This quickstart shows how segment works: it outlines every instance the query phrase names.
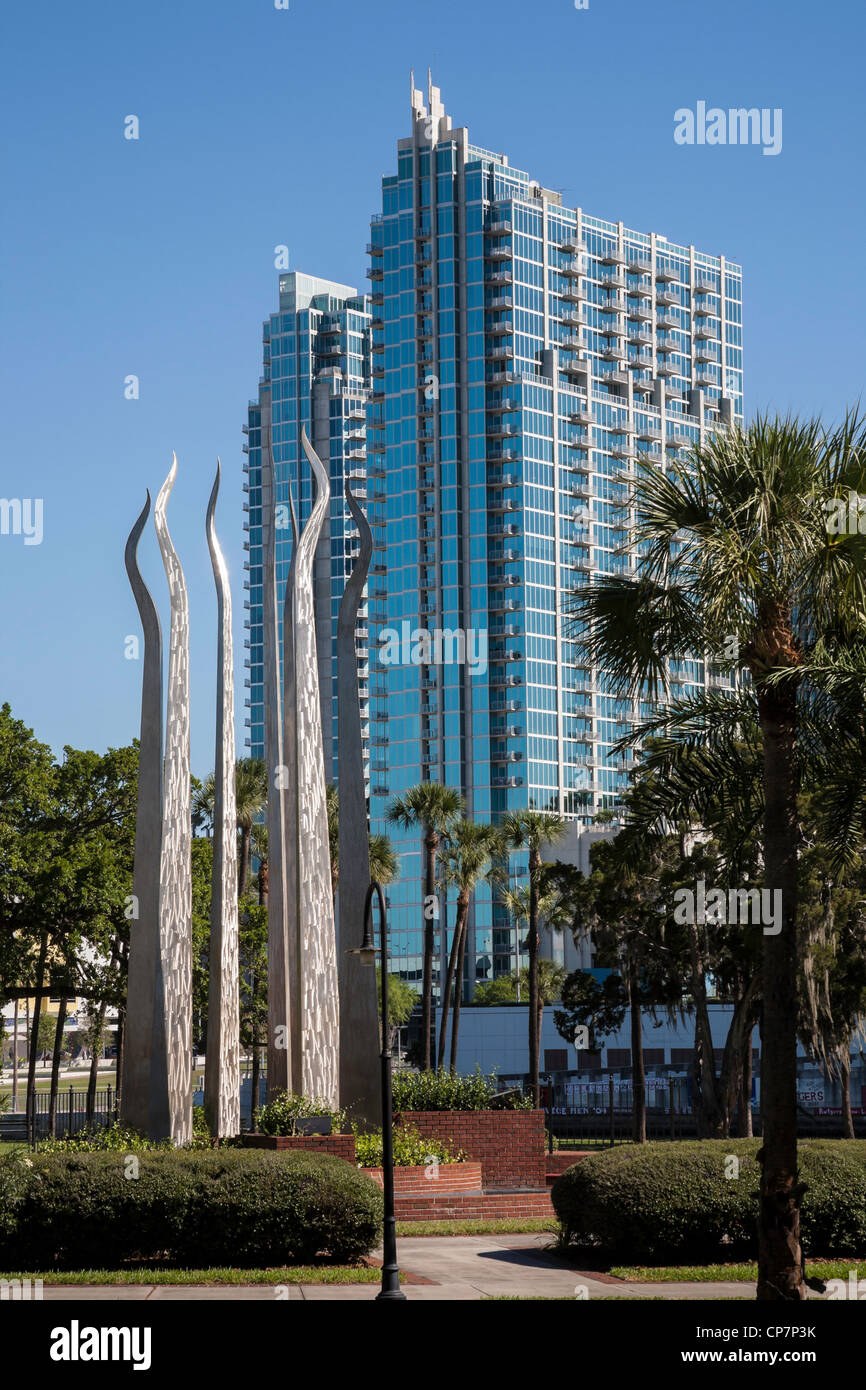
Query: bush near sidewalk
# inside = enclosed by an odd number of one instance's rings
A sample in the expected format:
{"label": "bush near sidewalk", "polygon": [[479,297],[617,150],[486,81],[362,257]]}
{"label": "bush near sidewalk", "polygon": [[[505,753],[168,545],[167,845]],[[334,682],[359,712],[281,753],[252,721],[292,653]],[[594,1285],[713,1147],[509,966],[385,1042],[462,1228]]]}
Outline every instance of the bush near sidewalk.
{"label": "bush near sidewalk", "polygon": [[351,1164],[331,1156],[306,1153],[231,1149],[216,1151],[156,1151],[133,1154],[98,1152],[41,1154],[0,1159],[0,1267],[45,1270],[53,1268],[119,1267],[128,1260],[164,1260],[197,1267],[308,1263],[323,1254],[340,1261],[356,1260],[376,1246],[382,1226],[382,1195],[374,1184]]}
{"label": "bush near sidewalk", "polygon": [[[650,1143],[589,1155],[557,1179],[552,1188],[552,1199],[565,1241],[578,1244],[597,1243],[607,1252],[633,1260],[674,1258],[695,1263],[738,1260],[756,1253],[760,1140],[717,1140],[707,1141]],[[807,1185],[802,1205],[801,1232],[804,1252],[811,1256],[861,1255],[866,1248],[866,1144],[858,1141],[804,1140],[799,1145],[800,1178]],[[738,1177],[725,1175],[734,1171],[733,1158],[739,1161]]]}

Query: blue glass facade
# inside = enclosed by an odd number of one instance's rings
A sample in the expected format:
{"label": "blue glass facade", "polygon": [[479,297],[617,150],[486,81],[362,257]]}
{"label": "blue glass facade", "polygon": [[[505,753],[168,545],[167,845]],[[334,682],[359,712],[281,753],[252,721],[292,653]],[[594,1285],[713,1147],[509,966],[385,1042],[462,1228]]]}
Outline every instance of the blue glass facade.
{"label": "blue glass facade", "polygon": [[[378,546],[368,585],[370,800],[372,830],[389,834],[401,858],[401,877],[388,889],[395,969],[412,982],[421,978],[422,871],[419,835],[388,823],[387,804],[417,782],[430,779],[461,790],[471,817],[486,821],[523,807],[549,809],[587,825],[598,810],[616,807],[628,782],[629,760],[613,759],[609,750],[643,713],[641,704],[614,698],[604,672],[581,665],[565,619],[571,595],[596,574],[634,573],[638,558],[623,549],[621,504],[638,455],[665,467],[683,446],[742,416],[741,270],[728,260],[585,215],[452,125],[434,88],[413,94],[411,134],[398,143],[397,172],[382,180],[382,205],[371,225],[370,299],[344,299],[340,314],[369,310],[369,368],[362,352],[341,363],[341,430],[336,422],[331,467],[338,468],[350,417],[365,401],[368,509]],[[283,310],[266,328],[266,375],[249,424],[251,748],[262,747],[260,513],[255,507],[262,410],[271,390],[275,455],[286,478],[296,478],[299,427],[322,365],[304,316],[324,309]],[[513,923],[483,885],[474,900],[464,987],[513,969],[520,952]],[[703,659],[688,659],[671,669],[674,693],[708,678]],[[416,661],[411,638],[420,631],[441,634],[443,660]],[[333,580],[341,586],[345,568],[337,511],[332,516]],[[453,660],[460,640],[479,660]],[[442,901],[440,924],[453,920],[453,905]]]}
{"label": "blue glass facade", "polygon": [[[728,420],[742,419],[741,271],[728,261],[584,215],[495,154],[471,144],[466,129],[452,130],[436,88],[413,97],[411,135],[398,144],[397,172],[382,182],[382,208],[371,233],[382,252],[374,261],[373,305],[384,335],[383,371],[373,385],[370,456],[385,464],[387,525],[385,531],[386,598],[370,608],[372,703],[371,735],[382,751],[370,801],[373,828],[390,834],[401,854],[402,878],[390,888],[393,952],[404,977],[419,978],[422,892],[419,836],[387,824],[387,802],[421,780],[439,781],[462,791],[470,814],[483,821],[523,807],[549,809],[587,824],[599,809],[616,807],[627,784],[629,762],[611,758],[610,748],[642,713],[639,707],[611,695],[603,672],[582,666],[563,617],[571,594],[596,573],[633,573],[637,559],[624,552],[620,504],[638,452],[664,465],[681,447]],[[485,674],[458,663],[385,665],[383,634],[403,627],[484,633],[490,662]],[[476,893],[465,986],[515,968],[516,930],[487,888]],[[684,686],[704,680],[704,661],[679,662],[671,676]]]}
{"label": "blue glass facade", "polygon": [[[261,452],[269,431],[273,450],[278,495],[277,570],[278,595],[283,594],[291,551],[289,488],[303,525],[309,515],[313,499],[310,469],[301,451],[301,431],[304,427],[330,473],[331,503],[316,555],[315,574],[320,676],[327,779],[336,782],[336,627],[339,602],[358,549],[358,538],[344,501],[344,485],[347,478],[362,506],[366,500],[366,417],[370,377],[370,300],[349,287],[294,272],[279,276],[279,309],[264,325],[264,362],[258,397],[249,407],[245,506],[249,556],[247,583],[248,669],[248,742],[251,756],[264,758],[263,633]],[[367,723],[367,609],[361,606],[357,630],[363,729]]]}

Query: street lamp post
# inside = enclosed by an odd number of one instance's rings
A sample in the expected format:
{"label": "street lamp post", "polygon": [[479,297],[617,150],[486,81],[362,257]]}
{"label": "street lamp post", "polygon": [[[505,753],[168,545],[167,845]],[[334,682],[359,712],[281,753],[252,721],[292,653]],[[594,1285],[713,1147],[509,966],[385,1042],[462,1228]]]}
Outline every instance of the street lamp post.
{"label": "street lamp post", "polygon": [[359,954],[363,965],[374,966],[377,955],[372,924],[372,904],[374,893],[378,899],[380,927],[381,985],[381,1084],[383,1139],[383,1178],[384,1202],[382,1286],[376,1300],[407,1301],[400,1288],[396,1246],[396,1226],[394,1209],[393,1137],[390,1032],[388,1021],[388,946],[387,923],[384,895],[381,884],[373,881],[367,891],[364,908],[364,937],[360,947],[350,952]]}

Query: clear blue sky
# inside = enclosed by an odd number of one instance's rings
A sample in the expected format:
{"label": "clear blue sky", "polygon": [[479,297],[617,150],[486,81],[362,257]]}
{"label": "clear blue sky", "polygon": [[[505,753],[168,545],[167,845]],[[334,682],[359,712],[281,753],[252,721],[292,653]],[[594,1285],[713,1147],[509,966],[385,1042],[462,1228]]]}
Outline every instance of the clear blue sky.
{"label": "clear blue sky", "polygon": [[[190,588],[192,620],[193,767],[202,774],[213,766],[215,602],[204,532],[205,508],[218,453],[225,479],[217,518],[234,581],[240,739],[242,735],[242,424],[260,372],[261,320],[276,307],[275,244],[287,243],[294,268],[363,287],[369,214],[379,207],[379,177],[396,169],[396,139],[408,133],[409,69],[431,66],[454,123],[590,212],[739,260],[744,268],[746,412],[768,408],[836,416],[861,393],[864,373],[864,7],[861,0],[736,0],[715,4],[690,0],[592,0],[584,12],[567,0],[367,0],[295,0],[282,12],[270,0],[22,1],[3,7],[0,95],[3,106],[0,497],[44,498],[44,542],[25,548],[22,537],[0,536],[0,696],[53,747],[119,745],[137,734],[140,666],[124,659],[124,637],[140,628],[123,567],[123,543],[149,486],[155,495],[176,448],[180,472],[168,515]],[[704,101],[710,106],[783,108],[783,149],[776,158],[750,147],[680,147],[673,141],[674,111]],[[151,527],[142,544],[145,571],[167,616],[165,584]],[[124,377],[140,376],[141,399],[124,400]],[[124,117],[140,119],[140,140],[123,139]]]}

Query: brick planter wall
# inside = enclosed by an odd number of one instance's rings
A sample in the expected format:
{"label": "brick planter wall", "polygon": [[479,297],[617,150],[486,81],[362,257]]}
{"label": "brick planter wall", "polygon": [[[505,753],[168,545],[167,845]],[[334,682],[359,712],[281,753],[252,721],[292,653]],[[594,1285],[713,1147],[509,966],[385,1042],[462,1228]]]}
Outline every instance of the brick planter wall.
{"label": "brick planter wall", "polygon": [[[430,1169],[424,1166],[398,1166],[394,1168],[394,1186],[395,1196],[415,1196],[428,1198],[436,1195],[470,1192],[480,1196],[482,1188],[482,1174],[480,1162],[462,1162],[453,1164],[439,1164],[437,1177],[429,1177]],[[365,1167],[360,1170],[383,1187],[383,1172],[381,1168]]]}
{"label": "brick planter wall", "polygon": [[483,1188],[524,1189],[540,1190],[546,1187],[545,1119],[543,1110],[517,1111],[484,1110],[480,1111],[453,1111],[403,1112],[395,1117],[395,1124],[403,1123],[415,1129],[424,1137],[446,1140],[472,1160],[481,1163]]}
{"label": "brick planter wall", "polygon": [[335,1134],[324,1136],[273,1136],[246,1134],[243,1138],[243,1146],[281,1151],[288,1150],[301,1150],[334,1155],[355,1164],[355,1138],[353,1134]]}

